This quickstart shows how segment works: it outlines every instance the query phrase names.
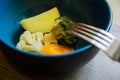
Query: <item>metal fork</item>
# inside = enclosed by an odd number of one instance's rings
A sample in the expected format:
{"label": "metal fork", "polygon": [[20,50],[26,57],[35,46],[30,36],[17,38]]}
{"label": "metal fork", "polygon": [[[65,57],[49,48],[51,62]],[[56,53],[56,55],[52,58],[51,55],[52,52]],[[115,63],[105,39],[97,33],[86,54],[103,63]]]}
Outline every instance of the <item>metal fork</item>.
{"label": "metal fork", "polygon": [[105,31],[99,28],[97,28],[93,26],[82,23],[74,23],[74,24],[68,31],[69,33],[74,35],[78,37],[80,37],[89,42],[100,49],[101,50],[105,53],[111,58],[114,60],[120,61],[120,42],[117,40],[116,39],[113,35],[108,32]]}

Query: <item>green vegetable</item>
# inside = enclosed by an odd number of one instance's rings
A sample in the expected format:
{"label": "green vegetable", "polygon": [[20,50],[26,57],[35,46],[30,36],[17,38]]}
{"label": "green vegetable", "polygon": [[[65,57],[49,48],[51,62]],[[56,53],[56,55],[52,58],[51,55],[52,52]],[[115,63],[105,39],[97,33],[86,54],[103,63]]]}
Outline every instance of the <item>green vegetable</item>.
{"label": "green vegetable", "polygon": [[60,17],[55,20],[55,26],[52,28],[51,33],[55,35],[56,41],[57,39],[58,44],[69,46],[73,46],[77,41],[77,38],[71,34],[68,33],[67,30],[72,27],[72,26],[74,22],[69,18],[65,16],[61,17]]}

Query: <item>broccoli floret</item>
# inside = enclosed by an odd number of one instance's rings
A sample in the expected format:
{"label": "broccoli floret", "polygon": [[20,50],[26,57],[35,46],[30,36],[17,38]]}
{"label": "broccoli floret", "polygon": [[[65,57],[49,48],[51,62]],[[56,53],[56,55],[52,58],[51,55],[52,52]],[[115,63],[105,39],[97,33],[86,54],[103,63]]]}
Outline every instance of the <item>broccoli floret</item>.
{"label": "broccoli floret", "polygon": [[65,16],[61,17],[60,17],[55,20],[55,26],[52,28],[51,33],[55,35],[56,41],[57,39],[58,44],[70,46],[72,46],[77,42],[77,38],[71,34],[68,33],[67,30],[72,27],[72,26],[74,22],[72,20]]}

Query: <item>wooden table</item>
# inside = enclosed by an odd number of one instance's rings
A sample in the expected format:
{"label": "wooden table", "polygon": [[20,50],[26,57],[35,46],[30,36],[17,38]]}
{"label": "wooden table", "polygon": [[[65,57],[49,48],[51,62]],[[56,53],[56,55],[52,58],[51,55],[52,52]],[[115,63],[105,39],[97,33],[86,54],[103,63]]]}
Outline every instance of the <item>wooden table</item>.
{"label": "wooden table", "polygon": [[[120,63],[112,61],[112,60],[107,57],[104,53],[100,52],[95,57],[94,59],[87,64],[82,68],[77,71],[72,73],[68,75],[66,74],[67,75],[55,76],[46,76],[31,74],[29,75],[21,73],[17,71],[16,70],[15,68],[8,63],[6,58],[3,54],[1,50],[0,51],[0,80],[120,80]],[[120,5],[118,4],[120,4],[120,0],[109,0],[110,5],[113,11],[113,24],[111,29],[110,32],[114,35],[120,40],[120,27],[117,27],[120,26],[120,8],[119,10]],[[117,24],[118,26],[116,26]]]}
{"label": "wooden table", "polygon": [[108,0],[109,3],[113,12],[113,24],[119,25],[120,27],[120,0]]}

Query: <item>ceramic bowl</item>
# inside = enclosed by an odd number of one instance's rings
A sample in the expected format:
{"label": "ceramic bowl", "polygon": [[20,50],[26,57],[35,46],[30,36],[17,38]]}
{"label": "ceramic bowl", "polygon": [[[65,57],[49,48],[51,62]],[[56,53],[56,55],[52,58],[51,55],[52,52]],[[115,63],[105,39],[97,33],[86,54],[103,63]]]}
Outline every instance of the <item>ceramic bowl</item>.
{"label": "ceramic bowl", "polygon": [[45,73],[49,72],[54,73],[62,73],[71,72],[80,68],[84,65],[88,63],[91,59],[93,59],[96,54],[98,53],[99,49],[98,49],[94,46],[84,40],[80,38],[79,38],[77,43],[74,47],[75,50],[72,52],[66,54],[60,55],[51,56],[33,53],[31,52],[22,51],[16,48],[16,45],[19,40],[20,34],[25,30],[21,27],[20,22],[21,20],[41,13],[52,8],[56,6],[60,12],[61,15],[63,16],[67,16],[69,17],[76,22],[81,22],[95,26],[100,28],[106,31],[109,31],[112,21],[112,13],[109,5],[107,1],[105,0],[3,0],[5,1],[0,1],[0,45],[3,52],[6,57],[11,64],[13,64],[18,67],[29,71],[36,71],[40,73],[45,72]]}

